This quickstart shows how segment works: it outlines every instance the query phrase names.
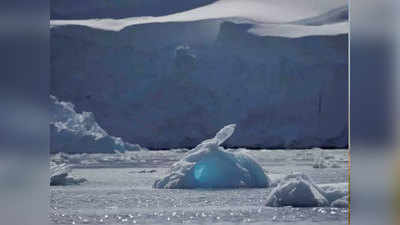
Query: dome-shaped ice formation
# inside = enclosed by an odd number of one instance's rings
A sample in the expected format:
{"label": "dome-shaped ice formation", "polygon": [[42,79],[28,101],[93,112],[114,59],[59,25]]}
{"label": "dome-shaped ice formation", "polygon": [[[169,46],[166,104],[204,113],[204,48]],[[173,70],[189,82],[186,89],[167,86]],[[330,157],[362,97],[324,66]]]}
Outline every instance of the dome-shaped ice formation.
{"label": "dome-shaped ice formation", "polygon": [[163,178],[158,180],[154,183],[153,187],[158,188],[227,188],[250,187],[268,187],[270,183],[262,168],[254,159],[244,152],[239,150],[235,151],[226,150],[219,146],[233,134],[236,124],[227,125],[217,133],[215,137],[204,141],[192,150],[187,153],[184,158],[174,164],[170,170],[169,174]]}

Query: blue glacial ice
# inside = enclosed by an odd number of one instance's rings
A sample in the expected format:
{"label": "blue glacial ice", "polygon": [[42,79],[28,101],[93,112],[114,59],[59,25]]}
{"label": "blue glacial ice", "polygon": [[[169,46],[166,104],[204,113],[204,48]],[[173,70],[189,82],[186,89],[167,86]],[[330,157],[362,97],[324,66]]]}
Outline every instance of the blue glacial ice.
{"label": "blue glacial ice", "polygon": [[244,152],[239,150],[227,150],[219,146],[233,134],[236,126],[234,123],[225,127],[218,132],[214,138],[206,140],[190,151],[179,161],[174,164],[166,176],[156,181],[153,186],[155,188],[162,188],[175,189],[180,188],[184,189],[199,188],[237,188],[241,187],[256,188],[270,187],[270,180],[265,174],[261,166],[250,156]]}

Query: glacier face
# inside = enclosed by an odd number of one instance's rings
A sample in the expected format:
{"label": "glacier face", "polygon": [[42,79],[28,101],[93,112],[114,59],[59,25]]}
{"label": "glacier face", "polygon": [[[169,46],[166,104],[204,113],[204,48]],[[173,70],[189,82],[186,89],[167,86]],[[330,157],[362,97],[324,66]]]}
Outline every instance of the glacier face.
{"label": "glacier face", "polygon": [[50,96],[50,113],[51,117],[50,122],[50,152],[67,152],[71,153],[78,152],[85,152],[89,153],[94,152],[111,152],[118,151],[141,150],[141,146],[123,142],[121,138],[111,136],[97,124],[92,113],[88,112],[77,113],[72,103],[60,101],[54,96]]}
{"label": "glacier face", "polygon": [[158,188],[179,189],[204,188],[237,188],[241,187],[256,188],[268,187],[270,184],[270,180],[265,174],[262,168],[252,157],[245,153],[240,151],[230,152],[219,146],[221,144],[232,135],[235,129],[236,125],[232,124],[225,127],[219,131],[213,139],[205,140],[189,152],[179,161],[173,164],[168,174],[154,183],[153,187]]}
{"label": "glacier face", "polygon": [[51,28],[51,93],[64,100],[73,102],[78,110],[94,112],[98,123],[107,131],[124,139],[154,149],[191,148],[226,124],[237,123],[238,129],[233,138],[224,143],[229,147],[266,148],[297,148],[320,147],[347,148],[348,46],[348,34],[326,35],[315,35],[295,38],[261,35],[247,31],[254,25],[212,19],[192,22],[173,22],[141,24],[127,27],[117,33],[83,26],[60,26]]}

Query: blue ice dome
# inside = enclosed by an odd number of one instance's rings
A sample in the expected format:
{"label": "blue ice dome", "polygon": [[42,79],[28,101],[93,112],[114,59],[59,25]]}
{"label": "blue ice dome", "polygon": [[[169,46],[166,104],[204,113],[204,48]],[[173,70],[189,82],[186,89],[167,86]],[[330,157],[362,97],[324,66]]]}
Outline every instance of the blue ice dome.
{"label": "blue ice dome", "polygon": [[153,186],[156,188],[237,188],[241,187],[256,188],[268,187],[270,184],[270,180],[265,174],[263,169],[252,157],[242,150],[227,150],[219,146],[233,134],[236,124],[227,125],[217,133],[215,137],[204,141],[195,148],[187,153],[181,160],[174,164],[166,176],[156,181]]}

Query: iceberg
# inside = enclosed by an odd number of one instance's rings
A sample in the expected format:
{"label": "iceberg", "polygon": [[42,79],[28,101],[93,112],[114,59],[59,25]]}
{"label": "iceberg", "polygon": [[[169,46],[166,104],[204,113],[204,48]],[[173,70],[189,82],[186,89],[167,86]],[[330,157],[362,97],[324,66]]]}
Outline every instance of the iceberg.
{"label": "iceberg", "polygon": [[70,185],[79,184],[87,181],[86,179],[82,178],[77,178],[71,177],[67,174],[71,172],[71,166],[66,164],[57,164],[53,162],[50,162],[50,185],[53,186],[66,185]]}
{"label": "iceberg", "polygon": [[318,207],[327,206],[329,203],[323,194],[321,189],[313,183],[313,181],[307,176],[303,174],[292,174],[287,176],[280,182],[276,188],[272,190],[267,199],[266,205],[272,207],[281,207],[285,206],[302,207]]}
{"label": "iceberg", "polygon": [[153,188],[180,189],[203,188],[237,188],[241,187],[254,188],[264,188],[270,186],[270,180],[265,174],[261,166],[249,155],[242,151],[227,150],[219,146],[233,134],[236,126],[234,123],[221,129],[214,138],[203,141],[192,150],[185,154],[184,158],[174,164],[167,175],[163,178],[154,182]]}
{"label": "iceberg", "polygon": [[77,113],[72,103],[60,101],[54,96],[50,96],[51,106],[51,111],[50,130],[51,138],[50,146],[51,152],[68,152],[70,153],[85,152],[91,153],[96,152],[106,152],[111,153],[115,151],[137,151],[142,149],[139,145],[127,143],[120,138],[111,136],[103,129],[100,126],[96,121],[93,113],[87,112]]}

